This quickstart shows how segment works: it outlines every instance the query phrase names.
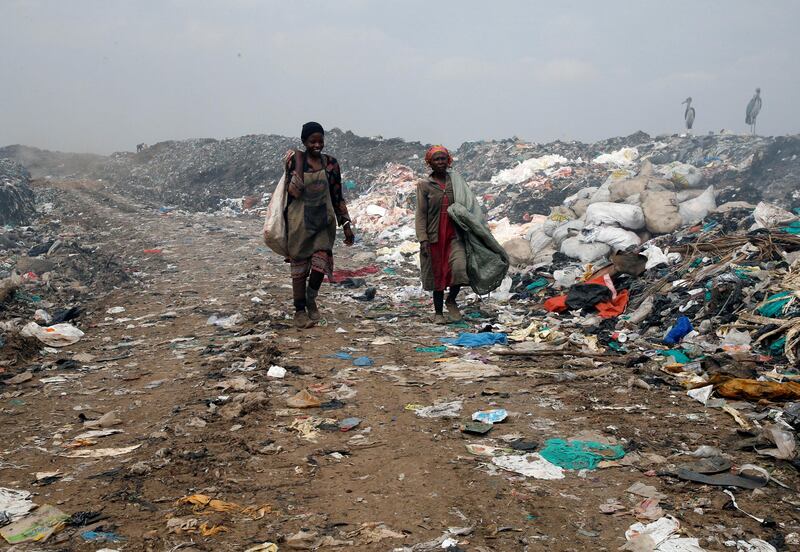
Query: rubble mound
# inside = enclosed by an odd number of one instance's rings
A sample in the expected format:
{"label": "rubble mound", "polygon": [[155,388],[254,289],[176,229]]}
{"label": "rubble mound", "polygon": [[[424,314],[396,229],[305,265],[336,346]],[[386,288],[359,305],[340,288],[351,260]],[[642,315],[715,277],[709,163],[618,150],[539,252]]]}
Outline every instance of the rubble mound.
{"label": "rubble mound", "polygon": [[[549,210],[580,190],[602,186],[612,171],[637,171],[644,161],[666,166],[678,163],[696,168],[707,185],[714,186],[718,202],[743,201],[754,203],[763,200],[788,208],[800,199],[797,183],[800,172],[800,136],[767,137],[729,134],[650,136],[642,131],[596,142],[562,141],[531,143],[518,139],[466,142],[454,151],[455,165],[484,200],[484,205],[493,217],[507,217],[513,223],[528,222],[532,216],[549,214]],[[283,155],[291,148],[301,147],[298,139],[276,135],[250,135],[228,139],[197,139],[161,142],[134,152],[120,152],[107,156],[50,152],[22,146],[0,147],[0,158],[11,158],[26,167],[34,177],[87,178],[109,181],[122,193],[148,203],[194,211],[212,211],[248,196],[261,200],[271,192],[281,176]],[[407,166],[417,177],[425,172],[423,157],[427,145],[395,138],[361,137],[349,131],[333,129],[326,134],[326,150],[336,156],[342,166],[348,199],[373,192],[391,166]]]}
{"label": "rubble mound", "polygon": [[30,175],[26,169],[18,163],[7,159],[0,159],[0,226],[24,224],[29,221],[35,210],[34,195],[30,185]]}
{"label": "rubble mound", "polygon": [[[197,211],[215,210],[227,199],[248,196],[260,196],[272,190],[282,174],[282,160],[288,149],[301,147],[297,139],[274,135],[250,135],[225,140],[201,139],[161,142],[148,147],[137,153],[116,153],[110,156],[104,166],[93,177],[111,179],[125,193],[141,200]],[[345,168],[350,190],[365,187],[387,163],[400,161],[421,170],[422,164],[419,155],[424,146],[398,139],[366,138],[334,128],[326,134],[326,150],[336,157]]]}

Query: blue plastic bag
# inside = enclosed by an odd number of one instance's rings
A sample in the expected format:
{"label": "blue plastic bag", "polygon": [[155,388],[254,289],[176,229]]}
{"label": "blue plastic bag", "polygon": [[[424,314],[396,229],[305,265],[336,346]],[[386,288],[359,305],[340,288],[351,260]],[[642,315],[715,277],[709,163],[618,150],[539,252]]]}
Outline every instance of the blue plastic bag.
{"label": "blue plastic bag", "polygon": [[473,334],[467,333],[462,333],[456,338],[440,338],[440,342],[458,346],[472,348],[488,346],[498,344],[507,345],[507,335],[503,333],[482,332]]}
{"label": "blue plastic bag", "polygon": [[666,344],[673,345],[678,343],[689,333],[694,329],[689,319],[685,316],[680,316],[666,335],[663,341]]}

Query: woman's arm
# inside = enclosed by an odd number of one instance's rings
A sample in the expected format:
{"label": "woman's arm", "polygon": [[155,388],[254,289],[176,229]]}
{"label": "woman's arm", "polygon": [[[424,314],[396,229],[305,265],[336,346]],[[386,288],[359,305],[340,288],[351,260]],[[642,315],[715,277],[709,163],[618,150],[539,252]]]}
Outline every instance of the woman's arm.
{"label": "woman's arm", "polygon": [[329,157],[329,163],[327,169],[329,177],[330,194],[334,211],[337,218],[338,225],[342,226],[351,221],[343,194],[341,171],[339,164],[335,159]]}

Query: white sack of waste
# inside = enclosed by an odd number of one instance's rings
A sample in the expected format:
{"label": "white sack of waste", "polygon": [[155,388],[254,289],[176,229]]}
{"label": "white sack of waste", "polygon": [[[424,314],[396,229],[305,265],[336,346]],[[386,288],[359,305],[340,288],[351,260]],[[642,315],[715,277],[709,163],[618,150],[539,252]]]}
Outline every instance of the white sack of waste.
{"label": "white sack of waste", "polygon": [[751,226],[750,230],[773,227],[795,221],[798,217],[792,213],[781,208],[762,201],[757,204],[753,213],[755,223]]}
{"label": "white sack of waste", "polygon": [[590,198],[598,191],[599,187],[587,187],[580,190],[576,193],[571,196],[567,197],[562,203],[565,207],[572,207],[577,201],[581,200],[585,200]]}
{"label": "white sack of waste", "polygon": [[696,188],[701,187],[703,179],[703,172],[699,169],[691,165],[676,161],[665,165],[657,166],[656,171],[664,177],[676,184],[676,189],[681,188]]}
{"label": "white sack of waste", "polygon": [[648,231],[658,234],[671,233],[681,227],[682,222],[675,193],[667,191],[646,191],[641,193],[642,209],[645,219],[646,227]]}
{"label": "white sack of waste", "polygon": [[514,238],[503,243],[502,245],[508,255],[511,265],[518,266],[527,266],[532,260],[533,256],[533,252],[531,251],[530,242],[522,238]]}
{"label": "white sack of waste", "polygon": [[64,347],[76,343],[84,336],[84,332],[72,325],[67,323],[62,323],[44,327],[40,326],[35,322],[30,322],[24,326],[20,333],[24,336],[29,337],[34,337],[46,345],[53,347]]}
{"label": "white sack of waste", "polygon": [[552,240],[551,236],[548,236],[543,228],[541,228],[531,233],[529,241],[529,247],[532,254],[536,254],[552,245]]}
{"label": "white sack of waste", "polygon": [[571,258],[577,259],[584,263],[588,263],[607,256],[611,250],[609,245],[602,243],[585,243],[581,242],[579,237],[575,236],[563,241],[560,248],[561,253]]}
{"label": "white sack of waste", "polygon": [[585,225],[614,225],[631,230],[637,230],[645,227],[645,217],[642,208],[638,206],[620,203],[601,202],[591,204],[586,211],[585,220]]}
{"label": "white sack of waste", "polygon": [[572,236],[576,236],[584,227],[584,221],[580,219],[566,222],[561,225],[553,231],[552,239],[553,243],[556,247],[560,247],[564,240]]}
{"label": "white sack of waste", "polygon": [[693,199],[683,202],[678,205],[679,213],[683,224],[687,226],[693,225],[702,221],[708,214],[716,209],[715,192],[713,186],[709,186],[701,195]]}
{"label": "white sack of waste", "polygon": [[603,243],[610,246],[613,251],[625,250],[631,247],[640,245],[640,239],[636,233],[620,228],[608,226],[585,226],[578,238],[585,243]]}

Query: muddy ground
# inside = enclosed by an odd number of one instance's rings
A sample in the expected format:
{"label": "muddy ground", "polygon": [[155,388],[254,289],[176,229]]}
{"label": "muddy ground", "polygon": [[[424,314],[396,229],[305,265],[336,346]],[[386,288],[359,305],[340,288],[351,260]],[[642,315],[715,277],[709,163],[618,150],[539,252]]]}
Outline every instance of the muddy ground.
{"label": "muddy ground", "polygon": [[[59,194],[69,211],[51,213],[65,231],[114,259],[129,277],[85,298],[81,342],[55,352],[35,352],[4,371],[33,372],[31,381],[0,387],[0,486],[31,491],[37,504],[53,504],[68,514],[99,511],[105,517],[88,528],[117,533],[124,542],[85,542],[82,528],[68,527],[42,544],[18,546],[13,550],[239,551],[270,541],[284,550],[315,544],[355,550],[390,550],[440,538],[450,528],[465,528],[454,537],[462,550],[616,550],[625,544],[625,530],[637,520],[631,513],[603,514],[599,507],[613,498],[630,510],[642,499],[625,491],[637,481],[654,486],[665,495],[660,508],[680,520],[682,536],[697,537],[706,550],[725,550],[724,541],[760,538],[790,550],[800,528],[798,474],[792,466],[738,447],[743,438],[733,417],[688,398],[683,388],[657,369],[613,364],[610,376],[561,381],[568,358],[494,357],[485,351],[448,350],[447,356],[478,356],[499,367],[499,374],[481,379],[442,377],[436,354],[415,352],[459,331],[430,324],[430,304],[418,300],[395,305],[387,299],[397,286],[414,284],[413,272],[365,276],[378,290],[374,302],[354,300],[365,291],[325,283],[320,298],[325,323],[311,330],[297,331],[287,316],[291,295],[287,264],[262,248],[259,219],[163,214],[114,194],[98,183],[60,185]],[[564,480],[539,480],[500,470],[486,457],[469,454],[467,443],[504,444],[503,436],[515,435],[540,446],[546,439],[578,437],[585,431],[624,445],[628,464],[590,471],[567,471]],[[761,524],[733,508],[721,489],[658,475],[701,445],[715,446],[731,456],[734,464],[758,463],[790,489],[772,483],[756,491],[735,490],[738,507],[769,522]],[[458,427],[472,412],[496,405],[511,413],[485,437],[466,435]],[[454,399],[464,401],[460,419],[421,418],[412,409]],[[76,443],[85,422],[114,412],[116,434]],[[356,268],[368,261],[369,246],[336,249],[337,268]],[[177,501],[197,493],[241,506],[228,512],[214,512]],[[464,305],[464,313],[482,312],[469,331],[480,329],[508,305],[491,302]],[[285,401],[303,388],[327,403],[323,408],[289,409]],[[137,445],[130,453],[104,458],[68,458],[67,453]],[[331,356],[340,351],[372,358],[375,365],[364,368]],[[240,323],[228,329],[207,324],[210,316],[243,315]],[[337,430],[337,420],[360,417],[360,425],[346,432]],[[271,365],[287,368],[283,380],[266,376]],[[632,374],[651,384],[650,390],[627,385]],[[58,476],[37,483],[35,473],[56,471]]]}

